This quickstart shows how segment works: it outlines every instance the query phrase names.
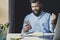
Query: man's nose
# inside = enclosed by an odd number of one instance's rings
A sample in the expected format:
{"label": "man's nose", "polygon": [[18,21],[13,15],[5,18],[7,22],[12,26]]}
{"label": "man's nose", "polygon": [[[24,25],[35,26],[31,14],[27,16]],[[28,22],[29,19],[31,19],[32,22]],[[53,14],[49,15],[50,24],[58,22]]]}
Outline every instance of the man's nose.
{"label": "man's nose", "polygon": [[32,8],[35,10],[36,8],[37,7]]}

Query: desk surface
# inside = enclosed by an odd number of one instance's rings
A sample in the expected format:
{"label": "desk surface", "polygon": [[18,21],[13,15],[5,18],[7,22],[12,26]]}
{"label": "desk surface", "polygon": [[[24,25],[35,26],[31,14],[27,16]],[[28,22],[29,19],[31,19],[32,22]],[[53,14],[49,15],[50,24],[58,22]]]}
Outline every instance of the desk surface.
{"label": "desk surface", "polygon": [[16,38],[14,39],[19,38],[22,40],[48,40],[50,39],[46,39],[38,37],[34,36],[36,37],[26,36],[23,38],[22,39],[21,34],[15,33],[9,33],[11,34],[7,34],[7,36],[6,40],[10,40],[10,38]]}

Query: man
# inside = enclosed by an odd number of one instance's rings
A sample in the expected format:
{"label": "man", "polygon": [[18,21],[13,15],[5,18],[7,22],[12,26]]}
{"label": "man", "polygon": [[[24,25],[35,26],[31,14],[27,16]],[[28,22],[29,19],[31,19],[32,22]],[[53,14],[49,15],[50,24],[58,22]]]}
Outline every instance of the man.
{"label": "man", "polygon": [[31,4],[32,11],[31,14],[30,14],[25,17],[23,27],[22,32],[26,32],[30,33],[37,32],[45,32],[46,33],[53,32],[52,27],[49,25],[51,25],[50,18],[50,14],[42,11],[42,4],[41,0],[30,0]]}

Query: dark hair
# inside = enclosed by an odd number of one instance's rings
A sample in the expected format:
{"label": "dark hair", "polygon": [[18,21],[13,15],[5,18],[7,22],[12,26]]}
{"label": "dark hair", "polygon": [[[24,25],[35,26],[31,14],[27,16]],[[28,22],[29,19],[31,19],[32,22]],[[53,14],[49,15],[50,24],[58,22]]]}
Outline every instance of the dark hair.
{"label": "dark hair", "polygon": [[42,0],[30,0],[30,3],[33,3],[37,2],[42,3]]}

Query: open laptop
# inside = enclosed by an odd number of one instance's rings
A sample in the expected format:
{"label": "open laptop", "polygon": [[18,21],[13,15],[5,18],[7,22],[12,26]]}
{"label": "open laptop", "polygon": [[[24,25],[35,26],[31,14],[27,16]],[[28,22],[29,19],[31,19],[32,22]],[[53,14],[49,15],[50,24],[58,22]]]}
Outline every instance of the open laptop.
{"label": "open laptop", "polygon": [[57,22],[56,26],[55,33],[53,40],[60,40],[60,13],[59,13]]}

